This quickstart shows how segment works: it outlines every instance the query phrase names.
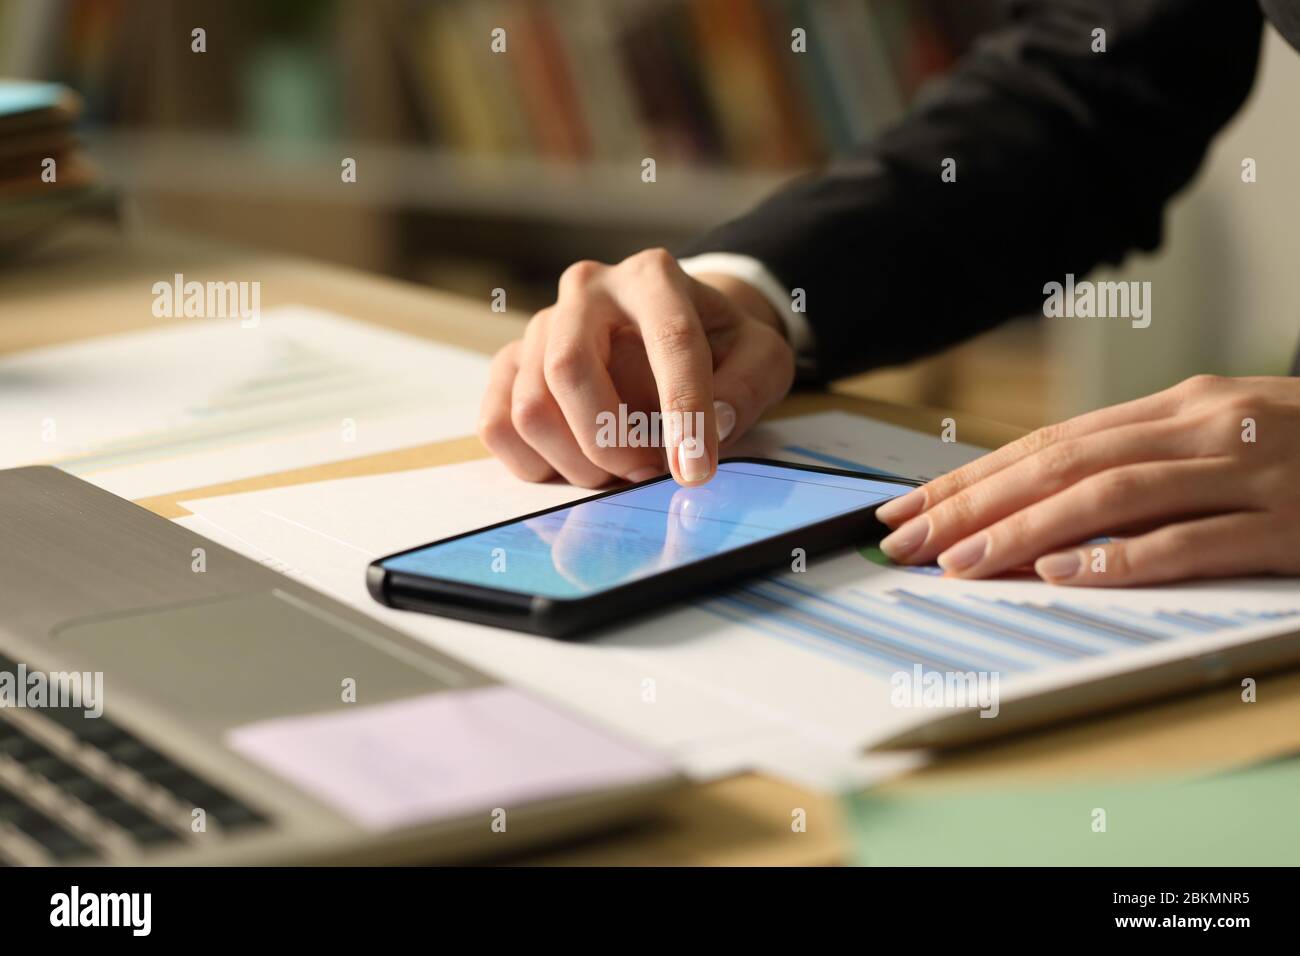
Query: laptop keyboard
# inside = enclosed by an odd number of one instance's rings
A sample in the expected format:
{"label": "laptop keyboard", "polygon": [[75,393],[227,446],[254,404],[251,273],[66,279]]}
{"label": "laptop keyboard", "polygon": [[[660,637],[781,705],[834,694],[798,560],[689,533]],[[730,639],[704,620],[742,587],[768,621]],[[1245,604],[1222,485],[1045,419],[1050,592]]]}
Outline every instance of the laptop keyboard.
{"label": "laptop keyboard", "polygon": [[[268,822],[261,813],[152,748],[107,717],[88,718],[81,709],[61,708],[23,709],[0,707],[0,865],[111,862],[125,862],[153,851],[206,843]],[[204,830],[194,832],[195,808],[204,810]],[[16,672],[16,665],[0,654],[0,671]]]}

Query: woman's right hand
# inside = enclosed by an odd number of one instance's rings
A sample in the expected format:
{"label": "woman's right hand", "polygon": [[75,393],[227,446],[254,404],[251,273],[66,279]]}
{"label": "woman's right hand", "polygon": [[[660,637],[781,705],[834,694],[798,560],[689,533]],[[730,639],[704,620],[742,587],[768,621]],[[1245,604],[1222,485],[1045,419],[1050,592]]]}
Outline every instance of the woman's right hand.
{"label": "woman's right hand", "polygon": [[[715,474],[720,445],[734,441],[792,387],[795,360],[775,310],[759,292],[741,280],[719,275],[688,276],[668,252],[653,248],[611,266],[589,261],[574,263],[561,276],[556,303],[534,315],[522,339],[503,348],[494,358],[480,418],[479,437],[518,477],[541,482],[557,475],[577,486],[596,488],[618,478],[636,482],[669,471],[684,487],[704,484]],[[684,433],[662,428],[663,447],[629,447],[626,441],[604,442],[600,423],[605,412],[620,420],[619,405],[626,405],[627,412],[661,412],[667,421],[704,422],[701,436],[688,424]]]}

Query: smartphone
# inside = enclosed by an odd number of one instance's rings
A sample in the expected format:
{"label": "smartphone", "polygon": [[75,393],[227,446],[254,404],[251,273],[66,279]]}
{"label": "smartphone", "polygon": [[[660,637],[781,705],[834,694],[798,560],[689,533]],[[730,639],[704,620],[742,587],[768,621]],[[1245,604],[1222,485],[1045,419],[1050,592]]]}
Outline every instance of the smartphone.
{"label": "smartphone", "polygon": [[754,458],[728,458],[720,462],[715,478],[702,487],[684,488],[668,475],[376,559],[367,569],[367,587],[374,598],[385,605],[559,638],[570,638],[773,568],[789,568],[796,560],[881,535],[884,529],[873,517],[877,506],[918,486],[921,482]]}

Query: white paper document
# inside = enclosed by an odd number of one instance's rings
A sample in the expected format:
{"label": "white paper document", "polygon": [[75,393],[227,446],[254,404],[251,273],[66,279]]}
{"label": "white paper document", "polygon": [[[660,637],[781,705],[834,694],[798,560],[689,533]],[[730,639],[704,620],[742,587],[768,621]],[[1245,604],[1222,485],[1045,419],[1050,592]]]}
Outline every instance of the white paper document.
{"label": "white paper document", "polygon": [[266,310],[255,327],[245,327],[234,319],[179,319],[167,326],[16,353],[0,358],[0,467],[51,463],[124,497],[140,498],[461,436],[473,431],[489,360],[484,356],[300,306]]}
{"label": "white paper document", "polygon": [[[186,502],[186,507],[249,553],[281,562],[304,580],[481,669],[564,704],[661,752],[698,778],[757,768],[817,787],[859,786],[911,764],[915,757],[863,757],[864,747],[928,716],[925,688],[907,686],[913,671],[997,674],[1003,696],[1072,675],[1084,676],[1300,625],[1300,596],[1289,582],[1228,582],[1196,587],[1107,591],[1055,588],[1033,580],[965,582],[942,579],[931,569],[892,568],[875,549],[865,548],[810,561],[806,571],[770,575],[716,596],[629,623],[593,641],[563,642],[381,607],[367,595],[364,568],[375,557],[587,495],[563,485],[531,485],[514,480],[497,461],[485,461]],[[861,463],[877,470],[929,476],[979,453],[923,435],[910,454],[891,427],[834,413],[775,422],[758,429],[747,444],[777,458]]]}
{"label": "white paper document", "polygon": [[724,454],[728,455],[766,457],[894,477],[929,480],[982,456],[988,450],[971,444],[941,440],[941,423],[936,421],[934,434],[928,434],[838,411],[831,411],[763,424],[753,429]]}

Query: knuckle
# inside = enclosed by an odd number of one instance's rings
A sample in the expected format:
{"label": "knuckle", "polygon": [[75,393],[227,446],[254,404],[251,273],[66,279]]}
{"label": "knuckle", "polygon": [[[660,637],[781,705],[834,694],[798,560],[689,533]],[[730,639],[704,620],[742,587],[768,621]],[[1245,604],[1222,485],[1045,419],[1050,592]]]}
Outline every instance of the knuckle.
{"label": "knuckle", "polygon": [[498,367],[509,367],[515,363],[521,346],[521,340],[514,340],[501,348],[494,354],[491,361],[491,365]]}
{"label": "knuckle", "polygon": [[1184,380],[1174,388],[1186,398],[1200,398],[1217,392],[1223,389],[1229,380],[1222,376],[1211,374],[1198,374]]}
{"label": "knuckle", "polygon": [[501,449],[505,448],[514,435],[514,430],[509,415],[494,411],[482,415],[478,421],[477,432],[479,438],[487,448],[495,454]]}
{"label": "knuckle", "polygon": [[535,434],[545,428],[549,420],[549,404],[542,395],[526,395],[516,397],[511,404],[511,423],[520,434]]}
{"label": "knuckle", "polygon": [[924,485],[926,491],[925,496],[929,507],[936,507],[960,493],[969,484],[959,475],[960,469],[955,472],[949,472],[931,480]]}
{"label": "knuckle", "polygon": [[1064,438],[1064,430],[1060,423],[1054,423],[1035,430],[1025,437],[1026,446],[1032,452],[1039,452],[1056,444]]}
{"label": "knuckle", "polygon": [[629,265],[638,270],[666,271],[676,265],[676,259],[667,249],[660,247],[652,247],[638,252],[626,260]]}
{"label": "knuckle", "polygon": [[1081,451],[1078,441],[1066,441],[1047,446],[1031,459],[1035,481],[1046,490],[1056,490],[1071,483],[1077,476],[1081,467]]}
{"label": "knuckle", "polygon": [[593,260],[579,260],[568,266],[561,275],[559,285],[561,293],[582,291],[597,279],[605,267],[600,263]]}
{"label": "knuckle", "polygon": [[958,529],[972,527],[976,522],[977,503],[969,490],[960,492],[945,500],[935,508],[932,517],[932,523],[935,528],[944,527]]}
{"label": "knuckle", "polygon": [[1115,469],[1094,477],[1090,482],[1087,491],[1090,505],[1099,511],[1108,511],[1129,503],[1142,492],[1143,483],[1131,469]]}
{"label": "knuckle", "polygon": [[578,383],[582,376],[584,357],[580,347],[572,344],[548,349],[543,360],[543,372],[546,382],[552,386],[569,387]]}
{"label": "knuckle", "polygon": [[680,382],[674,386],[671,399],[665,405],[662,411],[669,415],[675,416],[672,423],[665,423],[665,428],[693,427],[693,422],[687,423],[685,417],[703,408],[705,399],[703,389],[694,383],[688,382]]}
{"label": "knuckle", "polygon": [[661,322],[653,327],[650,336],[651,345],[659,351],[670,356],[676,356],[689,353],[696,343],[696,331],[689,321],[682,318],[675,318]]}
{"label": "knuckle", "polygon": [[1014,545],[1031,540],[1040,532],[1040,515],[1037,509],[1030,508],[1014,512],[995,524],[989,531],[991,541],[990,550],[1000,551],[1008,545]]}
{"label": "knuckle", "polygon": [[548,326],[553,314],[552,309],[548,307],[537,312],[529,319],[522,338],[517,345],[516,356],[522,353],[525,342],[531,337],[546,337]]}

